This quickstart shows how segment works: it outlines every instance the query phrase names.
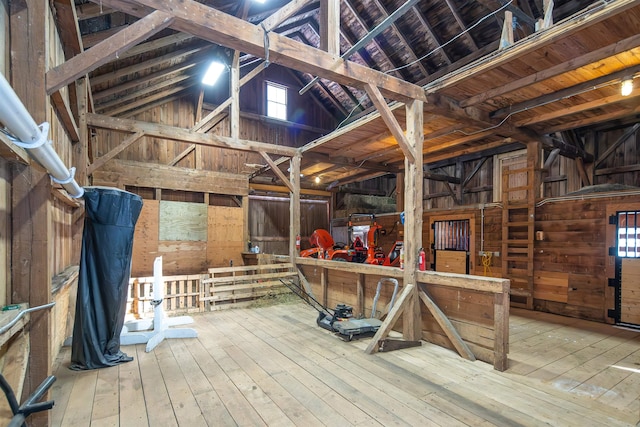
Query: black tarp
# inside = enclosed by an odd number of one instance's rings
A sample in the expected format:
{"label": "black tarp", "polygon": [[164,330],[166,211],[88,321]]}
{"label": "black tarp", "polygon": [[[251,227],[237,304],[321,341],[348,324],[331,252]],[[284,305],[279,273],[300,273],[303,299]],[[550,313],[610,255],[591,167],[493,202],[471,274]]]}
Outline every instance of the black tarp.
{"label": "black tarp", "polygon": [[71,369],[78,370],[102,368],[134,360],[120,350],[120,335],[124,321],[131,264],[134,229],[142,207],[142,200],[139,196],[116,188],[100,187],[86,187],[84,196],[85,206],[85,216],[74,327],[72,340]]}

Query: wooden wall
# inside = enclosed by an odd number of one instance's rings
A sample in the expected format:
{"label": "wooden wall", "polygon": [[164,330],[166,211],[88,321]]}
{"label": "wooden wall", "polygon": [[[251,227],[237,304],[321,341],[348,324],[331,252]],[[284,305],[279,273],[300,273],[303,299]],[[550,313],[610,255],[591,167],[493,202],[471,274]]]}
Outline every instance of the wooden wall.
{"label": "wooden wall", "polygon": [[[287,87],[287,113],[288,121],[292,124],[298,124],[322,129],[326,131],[334,129],[337,124],[335,120],[315,99],[309,92],[303,95],[299,95],[298,91],[304,84],[300,82],[290,70],[273,63],[240,88],[240,110],[245,113],[266,116],[266,99],[265,80]],[[228,74],[222,76],[215,86],[206,90],[205,95],[205,102],[217,105],[229,97]],[[246,74],[244,66],[241,70],[241,77]],[[241,125],[241,137],[245,131]],[[280,145],[288,145],[283,140]],[[272,120],[272,123],[277,123],[277,120]],[[259,141],[265,141],[261,139],[253,139]],[[246,67],[247,70],[254,67]]]}
{"label": "wooden wall", "polygon": [[[608,279],[614,277],[613,258],[608,255],[608,247],[616,245],[611,234],[615,227],[608,224],[608,216],[617,210],[636,209],[640,206],[640,196],[615,197],[605,196],[584,200],[549,200],[536,209],[535,230],[543,232],[543,240],[534,241],[534,309],[551,313],[603,322],[611,322],[606,310],[614,308],[613,291],[608,286]],[[491,277],[501,277],[502,215],[502,209],[499,204],[472,206],[456,209],[425,210],[423,218],[423,240],[426,252],[428,270],[433,262],[433,252],[428,245],[433,239],[432,230],[428,225],[435,220],[469,218],[473,223],[473,236],[470,253],[470,274]],[[396,239],[403,240],[403,227],[399,224],[399,214],[379,216],[375,219],[386,229],[387,234],[381,237],[379,243],[386,253]],[[490,263],[486,269],[480,251],[492,253]],[[340,285],[342,279],[337,277],[336,299],[342,297],[340,290],[348,284]]]}
{"label": "wooden wall", "polygon": [[[508,337],[508,285],[501,280],[479,278],[467,279],[462,275],[430,272],[418,272],[417,277],[418,285],[423,288],[451,322],[460,336],[467,344],[477,359],[493,364],[496,369],[504,371],[507,367]],[[381,278],[390,277],[398,280],[400,287],[403,286],[402,273],[399,269],[387,267],[352,265],[330,261],[305,258],[298,258],[297,262],[309,283],[317,300],[327,307],[333,309],[337,304],[342,303],[352,306],[354,315],[371,316],[372,304],[378,282]],[[422,339],[454,350],[454,346],[429,310],[420,303]],[[393,286],[386,282],[382,286],[376,312],[383,311],[391,300]],[[401,331],[401,320],[394,327]]]}
{"label": "wooden wall", "polygon": [[242,265],[241,253],[247,244],[243,241],[244,224],[243,219],[243,209],[239,207],[208,206],[203,204],[150,200],[144,200],[142,211],[135,229],[131,275],[137,277],[153,275],[153,261],[158,256],[163,256],[163,274],[169,275],[205,273],[208,268],[215,267],[229,266],[232,260],[234,265]]}
{"label": "wooden wall", "polygon": [[593,138],[596,152],[596,166],[594,170],[594,184],[598,184],[615,183],[634,186],[640,186],[640,128],[633,132],[630,126],[626,127],[609,130],[597,131],[588,137]]}
{"label": "wooden wall", "polygon": [[[253,246],[258,245],[261,252],[277,254],[288,254],[289,236],[289,219],[290,205],[289,198],[282,197],[250,196],[249,200],[249,237]],[[327,200],[308,200],[302,199],[300,208],[301,218],[301,249],[306,249],[310,247],[308,239],[316,228],[329,229],[329,206]]]}

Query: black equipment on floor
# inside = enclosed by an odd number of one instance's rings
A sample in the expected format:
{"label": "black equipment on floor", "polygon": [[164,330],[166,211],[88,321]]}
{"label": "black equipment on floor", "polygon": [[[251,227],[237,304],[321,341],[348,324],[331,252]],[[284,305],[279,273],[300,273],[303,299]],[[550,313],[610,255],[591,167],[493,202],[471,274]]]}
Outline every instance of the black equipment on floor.
{"label": "black equipment on floor", "polygon": [[390,303],[390,309],[393,305],[397,294],[399,284],[397,280],[392,278],[383,278],[378,282],[372,308],[371,317],[357,319],[353,317],[353,308],[345,304],[338,304],[333,311],[324,306],[293,281],[288,283],[282,280],[281,281],[285,286],[319,312],[316,322],[318,326],[336,333],[345,341],[349,341],[356,337],[370,336],[376,333],[382,324],[380,319],[375,318],[377,304],[380,294],[382,283],[387,281],[395,285]]}

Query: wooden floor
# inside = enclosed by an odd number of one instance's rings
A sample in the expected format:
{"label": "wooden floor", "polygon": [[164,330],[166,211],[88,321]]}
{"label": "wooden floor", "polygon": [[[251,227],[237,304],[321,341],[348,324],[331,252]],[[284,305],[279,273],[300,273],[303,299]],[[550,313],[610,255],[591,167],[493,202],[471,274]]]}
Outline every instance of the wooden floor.
{"label": "wooden floor", "polygon": [[510,368],[504,373],[496,372],[489,363],[465,361],[449,350],[426,343],[422,347],[369,356],[362,353],[369,339],[345,342],[315,325],[315,312],[303,303],[251,309],[228,310],[194,316],[199,338],[165,340],[153,352],[145,353],[143,345],[121,347],[136,360],[116,367],[77,373],[68,369],[70,350],[65,347],[58,358],[57,381],[51,390],[55,405],[51,415],[54,426],[287,426],[373,426],[407,425],[414,426],[540,426],[635,426],[640,422],[640,333],[605,325],[533,312],[513,310],[511,320]]}

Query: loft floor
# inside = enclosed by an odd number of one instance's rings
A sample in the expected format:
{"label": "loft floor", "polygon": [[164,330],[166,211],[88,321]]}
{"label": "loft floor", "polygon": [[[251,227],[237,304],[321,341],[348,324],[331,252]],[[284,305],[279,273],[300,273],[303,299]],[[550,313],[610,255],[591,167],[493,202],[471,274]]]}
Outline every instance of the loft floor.
{"label": "loft floor", "polygon": [[362,352],[370,339],[345,342],[315,325],[315,311],[301,303],[258,308],[229,310],[194,315],[199,338],[165,340],[153,352],[145,353],[145,345],[123,346],[124,351],[135,358],[133,362],[102,370],[78,372],[68,370],[70,348],[64,348],[57,359],[56,381],[51,393],[55,403],[51,416],[53,426],[289,426],[385,426],[396,425],[491,426],[632,426],[640,423],[640,333],[597,323],[514,309],[511,314],[509,369],[501,374],[486,363],[465,361],[449,350],[427,343],[421,347],[368,356]]}

